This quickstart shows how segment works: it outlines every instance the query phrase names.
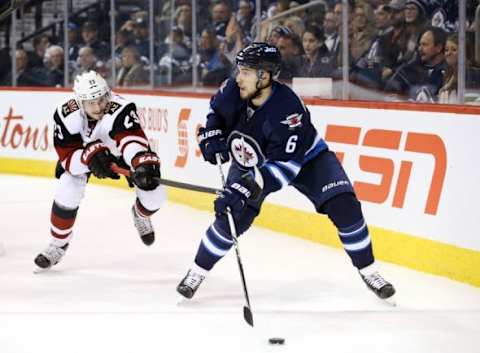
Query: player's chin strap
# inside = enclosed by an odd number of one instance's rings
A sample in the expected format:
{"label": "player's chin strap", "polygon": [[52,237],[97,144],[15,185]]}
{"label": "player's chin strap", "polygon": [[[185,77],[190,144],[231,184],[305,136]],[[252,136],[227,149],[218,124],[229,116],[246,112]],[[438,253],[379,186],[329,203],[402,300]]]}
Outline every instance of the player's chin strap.
{"label": "player's chin strap", "polygon": [[[236,254],[239,269],[243,287],[246,304],[243,308],[244,319],[249,325],[254,326],[253,321],[253,317],[250,304],[249,296],[246,283],[242,261],[241,260],[239,247],[238,242],[238,238],[236,228],[232,214],[230,208],[227,208],[227,216],[230,229]],[[222,188],[226,188],[226,181],[225,176],[223,172],[221,158],[221,154],[217,153],[216,156],[216,161],[218,166],[221,179],[222,183]]]}
{"label": "player's chin strap", "polygon": [[255,86],[257,90],[257,91],[261,89],[259,86],[260,82],[261,82],[262,76],[264,72],[264,70],[260,70],[262,69],[258,70],[257,71],[257,81]]}

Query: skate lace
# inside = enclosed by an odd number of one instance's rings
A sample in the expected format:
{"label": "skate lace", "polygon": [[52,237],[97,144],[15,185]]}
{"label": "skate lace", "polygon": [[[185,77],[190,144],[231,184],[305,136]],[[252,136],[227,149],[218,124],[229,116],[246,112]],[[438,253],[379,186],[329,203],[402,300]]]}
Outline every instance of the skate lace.
{"label": "skate lace", "polygon": [[53,245],[49,245],[49,246],[43,253],[44,256],[49,259],[51,263],[56,263],[62,258],[65,253],[65,250],[60,247]]}
{"label": "skate lace", "polygon": [[366,277],[365,276],[365,281],[371,286],[377,289],[379,289],[386,285],[388,283],[376,272]]}
{"label": "skate lace", "polygon": [[195,273],[189,272],[186,278],[185,279],[184,284],[194,290],[198,288],[198,287],[202,282],[205,277],[202,275]]}
{"label": "skate lace", "polygon": [[140,216],[134,211],[134,222],[135,226],[140,234],[140,235],[144,235],[152,232],[153,231],[153,227],[151,222],[149,218],[145,218]]}

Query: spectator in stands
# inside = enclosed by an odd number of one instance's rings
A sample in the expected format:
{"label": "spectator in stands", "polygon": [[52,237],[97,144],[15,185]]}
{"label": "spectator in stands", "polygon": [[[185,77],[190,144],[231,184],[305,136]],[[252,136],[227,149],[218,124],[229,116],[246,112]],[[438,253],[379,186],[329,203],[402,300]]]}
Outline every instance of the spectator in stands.
{"label": "spectator in stands", "polygon": [[67,32],[69,48],[68,51],[68,55],[69,61],[74,62],[77,60],[78,54],[80,47],[78,32],[78,25],[72,22],[69,22],[68,25],[68,34]]}
{"label": "spectator in stands", "polygon": [[[27,52],[23,49],[17,49],[15,53],[16,63],[16,72],[17,86],[49,86],[50,84],[49,80],[44,69],[37,67],[30,67],[28,64],[28,57]],[[4,81],[1,85],[12,85],[13,81],[12,79],[11,70],[6,76]]]}
{"label": "spectator in stands", "polygon": [[276,14],[279,14],[286,11],[290,9],[290,0],[277,0],[276,3]]}
{"label": "spectator in stands", "polygon": [[[443,85],[439,91],[439,103],[450,103],[452,104],[459,103],[457,99],[458,73],[458,33],[453,33],[448,35],[445,47],[445,67],[443,79]],[[476,88],[480,87],[480,69],[473,66],[471,61],[469,59],[473,51],[473,39],[466,38],[466,45],[465,76],[465,84],[466,88]]]}
{"label": "spectator in stands", "polygon": [[[443,29],[447,32],[454,32],[458,31],[458,9],[459,7],[458,0],[436,0],[431,2],[430,0],[431,16],[429,16],[431,25],[435,27],[439,27]],[[473,5],[476,6],[475,1],[466,1],[466,5],[467,23],[469,22],[469,18],[473,14],[469,14],[469,10],[474,13],[475,9],[468,8]]]}
{"label": "spectator in stands", "polygon": [[281,36],[289,35],[293,34],[291,30],[288,28],[284,26],[276,26],[271,32],[267,40],[269,44],[277,46],[278,40]]}
{"label": "spectator in stands", "polygon": [[324,43],[330,53],[335,52],[337,47],[340,40],[338,33],[335,18],[335,14],[331,11],[327,11],[325,15],[323,22],[323,26],[325,39]]}
{"label": "spectator in stands", "polygon": [[[333,11],[335,16],[335,20],[337,28],[337,31],[340,35],[342,32],[342,15],[343,7],[342,2],[337,2],[334,6]],[[354,5],[350,0],[348,8],[348,19],[352,19],[354,18],[353,13]],[[350,38],[353,31],[353,21],[349,21],[348,24],[348,31]]]}
{"label": "spectator in stands", "polygon": [[77,75],[87,72],[91,70],[95,70],[97,59],[92,48],[87,46],[79,48],[79,54],[77,59],[76,68],[71,78],[72,82]]}
{"label": "spectator in stands", "polygon": [[362,86],[375,89],[379,89],[383,88],[382,75],[385,65],[386,59],[390,54],[392,45],[391,40],[393,32],[393,28],[391,24],[392,15],[393,11],[391,7],[381,4],[375,11],[375,20],[376,34],[370,47],[352,66],[351,77],[352,81],[357,83]]}
{"label": "spectator in stands", "polygon": [[421,35],[419,43],[417,60],[411,63],[407,63],[401,66],[388,81],[385,88],[388,91],[410,96],[413,101],[428,102],[435,102],[439,91],[443,84],[443,72],[445,64],[444,59],[444,52],[446,40],[446,32],[437,27],[428,27]]}
{"label": "spectator in stands", "polygon": [[184,4],[177,8],[176,15],[176,26],[182,29],[184,37],[184,42],[187,47],[191,49],[192,47],[192,9],[190,4]]}
{"label": "spectator in stands", "polygon": [[55,45],[51,45],[53,46],[48,47],[46,51],[44,60],[48,71],[47,72],[48,77],[51,84],[56,87],[60,87],[64,86],[64,51],[62,47]]}
{"label": "spectator in stands", "polygon": [[[335,20],[337,28],[337,31],[339,35],[339,39],[337,47],[335,48],[335,52],[331,52],[332,60],[331,62],[334,63],[334,68],[333,77],[336,79],[341,79],[342,75],[342,62],[343,58],[342,51],[342,17],[343,7],[341,2],[337,2],[334,7],[333,10],[335,16]],[[353,25],[354,21],[349,21],[348,26],[348,32],[349,38],[352,38],[353,29]],[[355,7],[350,5],[348,8],[349,9],[348,16],[349,19],[353,18],[353,14],[352,10]]]}
{"label": "spectator in stands", "polygon": [[226,27],[224,45],[225,54],[232,63],[236,55],[240,50],[242,50],[247,43],[244,36],[242,29],[239,24],[235,16],[231,16]]}
{"label": "spectator in stands", "polygon": [[227,2],[221,0],[213,4],[211,12],[211,16],[216,33],[217,37],[221,41],[225,40],[226,36],[226,31],[231,15],[231,11],[229,6]]}
{"label": "spectator in stands", "polygon": [[[305,10],[298,10],[292,14],[302,19],[304,19],[308,16],[307,15]],[[291,1],[289,5],[289,9],[293,9],[299,6],[300,4],[299,2],[295,1]]]}
{"label": "spectator in stands", "polygon": [[183,40],[183,31],[177,27],[173,27],[168,38],[168,43],[171,47],[170,51],[168,52],[160,59],[159,64],[160,73],[164,75],[171,70],[173,79],[172,82],[186,82],[191,81],[191,74],[192,64],[191,51],[185,44]]}
{"label": "spectator in stands", "polygon": [[50,46],[52,42],[50,36],[44,33],[33,38],[33,47],[34,51],[28,53],[28,59],[29,67],[44,68],[44,62],[43,62],[45,54],[46,49]]}
{"label": "spectator in stands", "polygon": [[123,28],[118,31],[115,37],[115,48],[114,55],[117,62],[121,61],[122,52],[124,48],[133,44],[134,40],[133,32]]}
{"label": "spectator in stands", "polygon": [[304,33],[302,39],[303,49],[305,53],[301,61],[299,68],[298,76],[303,77],[331,77],[333,69],[328,50],[324,43],[324,36],[322,31],[318,26],[308,25]]}
{"label": "spectator in stands", "polygon": [[87,46],[91,48],[95,56],[99,59],[104,61],[109,59],[110,54],[110,50],[108,45],[103,41],[99,40],[98,36],[98,32],[97,25],[93,22],[88,22],[88,21],[83,24],[81,34],[83,41],[83,46]]}
{"label": "spectator in stands", "polygon": [[149,49],[150,45],[149,34],[148,22],[146,16],[138,16],[135,20],[133,24],[134,44],[133,44],[137,49],[141,57],[148,61],[150,57],[150,53]]}
{"label": "spectator in stands", "polygon": [[382,71],[382,81],[386,82],[391,75],[403,64],[408,61],[409,58],[407,52],[408,34],[406,30],[405,14],[406,0],[391,0],[385,9],[391,9],[392,14],[391,17],[391,22],[393,29],[386,43],[387,48],[384,52],[384,67]]}
{"label": "spectator in stands", "polygon": [[406,51],[403,55],[402,60],[404,63],[416,58],[414,58],[418,43],[421,35],[424,31],[426,27],[426,5],[424,0],[406,0],[405,17],[407,37],[407,46]]}
{"label": "spectator in stands", "polygon": [[254,11],[254,3],[249,0],[239,0],[238,3],[238,9],[236,13],[236,19],[240,27],[247,42],[252,41],[252,34],[251,32],[255,14]]}
{"label": "spectator in stands", "polygon": [[122,51],[122,65],[118,73],[116,85],[122,87],[138,86],[145,85],[149,83],[149,73],[145,69],[143,64],[141,60],[140,54],[136,46],[126,46]]}
{"label": "spectator in stands", "polygon": [[353,14],[354,14],[353,21],[353,32],[350,38],[350,62],[354,63],[358,61],[362,55],[366,53],[372,44],[375,34],[373,25],[374,23],[374,19],[372,9],[368,3],[360,3],[355,6]]}
{"label": "spectator in stands", "polygon": [[280,36],[277,42],[277,47],[281,54],[282,58],[282,62],[280,68],[279,79],[285,81],[291,81],[293,77],[297,77],[299,68],[301,64],[300,57],[303,53],[303,48],[300,41],[293,32],[289,31],[290,32],[286,32]]}
{"label": "spectator in stands", "polygon": [[219,43],[214,29],[204,29],[201,34],[199,49],[200,62],[199,65],[201,72],[201,79],[204,85],[217,85],[224,81],[229,75],[231,70],[231,66],[230,62],[219,49]]}
{"label": "spectator in stands", "polygon": [[289,16],[284,22],[284,26],[290,29],[298,38],[302,38],[304,30],[305,30],[305,25],[303,21],[300,17],[296,16]]}

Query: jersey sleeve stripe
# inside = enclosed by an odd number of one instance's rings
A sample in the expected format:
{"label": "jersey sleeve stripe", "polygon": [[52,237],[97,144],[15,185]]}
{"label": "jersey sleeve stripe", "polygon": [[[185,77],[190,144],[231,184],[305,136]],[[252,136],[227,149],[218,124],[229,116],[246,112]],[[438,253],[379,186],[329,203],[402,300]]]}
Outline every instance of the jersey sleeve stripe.
{"label": "jersey sleeve stripe", "polygon": [[279,167],[274,164],[270,163],[266,163],[265,166],[272,176],[280,183],[281,187],[283,187],[289,184],[289,180],[288,179]]}
{"label": "jersey sleeve stripe", "polygon": [[311,147],[306,151],[304,159],[303,164],[307,163],[309,161],[314,158],[321,152],[327,149],[328,147],[326,143],[322,137],[318,134],[317,134],[314,141]]}
{"label": "jersey sleeve stripe", "polygon": [[123,151],[127,144],[131,143],[132,142],[136,142],[143,146],[148,147],[148,141],[146,138],[139,136],[127,136],[123,138],[122,138],[119,143],[119,149],[123,155]]}
{"label": "jersey sleeve stripe", "polygon": [[301,169],[300,165],[294,161],[289,161],[285,162],[281,161],[275,161],[271,163],[273,163],[279,167],[285,170],[290,174],[292,175],[291,180],[297,176]]}

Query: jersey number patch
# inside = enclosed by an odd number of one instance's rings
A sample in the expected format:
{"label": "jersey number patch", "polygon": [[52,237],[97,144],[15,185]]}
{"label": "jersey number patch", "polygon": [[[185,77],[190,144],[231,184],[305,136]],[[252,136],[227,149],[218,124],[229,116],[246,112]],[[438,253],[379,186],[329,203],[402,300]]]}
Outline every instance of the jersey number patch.
{"label": "jersey number patch", "polygon": [[138,116],[136,112],[133,109],[129,114],[125,116],[124,123],[124,125],[126,129],[130,129],[136,124],[140,125],[140,121]]}
{"label": "jersey number patch", "polygon": [[285,152],[288,153],[292,153],[295,151],[298,138],[298,135],[293,135],[291,136],[290,136],[286,143]]}
{"label": "jersey number patch", "polygon": [[64,137],[62,133],[61,126],[57,124],[54,124],[54,135],[57,139],[62,140],[64,139]]}

